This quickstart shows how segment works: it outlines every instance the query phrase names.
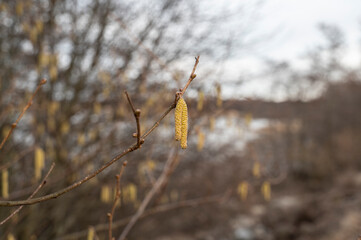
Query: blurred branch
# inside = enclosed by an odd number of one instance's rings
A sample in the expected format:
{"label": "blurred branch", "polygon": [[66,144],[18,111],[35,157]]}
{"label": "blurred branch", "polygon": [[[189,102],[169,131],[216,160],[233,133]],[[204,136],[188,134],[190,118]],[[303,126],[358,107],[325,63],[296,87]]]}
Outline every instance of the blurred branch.
{"label": "blurred branch", "polygon": [[45,84],[47,81],[46,79],[42,79],[31,97],[28,102],[27,104],[22,111],[19,116],[13,124],[12,122],[11,128],[7,135],[3,140],[0,145],[0,150],[2,149],[5,143],[8,139],[12,133],[23,116],[27,110],[32,104],[33,99],[39,90],[41,86]]}
{"label": "blurred branch", "polygon": [[124,161],[119,174],[117,175],[116,176],[116,194],[112,208],[111,213],[108,213],[109,223],[109,240],[113,240],[114,239],[112,236],[112,223],[115,210],[118,200],[120,200],[121,195],[121,191],[120,180],[123,173],[125,166],[126,168],[127,162],[128,161]]}
{"label": "blurred branch", "polygon": [[196,76],[195,71],[197,66],[199,62],[199,57],[201,56],[198,56],[194,59],[196,60],[192,71],[191,73],[188,81],[184,88],[182,89],[181,94],[182,95],[183,95],[190,84]]}
{"label": "blurred branch", "polygon": [[[194,207],[205,204],[216,203],[221,203],[225,198],[226,194],[221,194],[219,195],[213,195],[215,196],[197,198],[173,203],[166,204],[146,210],[140,218],[141,219],[160,213],[169,211],[181,208],[190,207]],[[76,232],[56,239],[59,240],[64,240],[77,239],[83,237],[87,235],[88,230],[84,230],[82,231]],[[113,223],[112,227],[113,229],[121,227],[125,225],[130,222],[132,216],[119,220]],[[93,227],[97,232],[104,231],[108,230],[109,226],[108,224],[100,224]]]}
{"label": "blurred branch", "polygon": [[[53,162],[50,168],[45,176],[41,182],[35,190],[28,198],[28,200],[32,198],[46,183],[46,180],[49,176],[55,166],[55,163]],[[0,225],[2,225],[10,219],[22,209],[24,205],[22,205],[19,207],[6,218],[2,221],[1,220]]]}
{"label": "blurred branch", "polygon": [[33,145],[32,147],[28,147],[28,148],[24,150],[19,152],[19,154],[15,157],[17,158],[15,158],[10,161],[5,163],[6,164],[0,165],[0,171],[4,169],[6,169],[10,167],[18,161],[20,160],[34,150],[34,149]]}
{"label": "blurred branch", "polygon": [[114,16],[113,15],[113,19],[119,23],[122,28],[126,31],[128,35],[136,44],[140,46],[157,62],[160,66],[171,74],[173,78],[174,79],[176,80],[177,78],[175,74],[175,73],[170,70],[165,62],[154,53],[151,49],[144,45],[142,40],[130,31],[130,30],[124,22]]}
{"label": "blurred branch", "polygon": [[[140,148],[139,147],[138,143],[135,143],[121,153],[117,155],[112,159],[106,163],[102,165],[102,166],[92,173],[88,174],[87,176],[71,185],[56,192],[37,198],[25,200],[13,201],[0,201],[0,206],[12,206],[29,205],[50,200],[58,197],[74,189],[93,178],[114,163],[129,153]],[[177,94],[175,100],[172,104],[162,115],[154,124],[141,138],[143,140],[152,132],[158,127],[160,123],[169,113],[176,106]],[[191,76],[195,76],[194,72],[199,60],[199,56],[198,56],[194,65]],[[194,78],[187,81],[186,87],[183,88],[183,94],[190,83]]]}
{"label": "blurred branch", "polygon": [[178,160],[178,156],[176,152],[175,154],[173,149],[166,163],[162,173],[144,199],[141,204],[137,211],[132,217],[127,225],[119,237],[118,240],[124,240],[127,235],[136,223],[144,213],[145,210],[148,205],[153,198],[159,191],[162,187],[168,181],[169,177],[173,170]]}
{"label": "blurred branch", "polygon": [[140,128],[140,124],[139,120],[141,111],[140,109],[135,109],[133,104],[129,96],[127,91],[124,91],[130,106],[132,110],[136,121],[137,131],[136,135],[137,139],[137,145],[139,148],[142,146],[140,145],[144,143],[144,140],[141,141],[140,136],[141,133]]}

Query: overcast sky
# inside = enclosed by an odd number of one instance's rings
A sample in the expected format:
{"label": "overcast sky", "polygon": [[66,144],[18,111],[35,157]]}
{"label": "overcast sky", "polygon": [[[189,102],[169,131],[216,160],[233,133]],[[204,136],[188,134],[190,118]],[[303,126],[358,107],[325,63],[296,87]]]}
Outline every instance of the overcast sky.
{"label": "overcast sky", "polygon": [[321,35],[317,29],[317,24],[322,23],[327,23],[339,26],[345,34],[345,38],[350,49],[348,49],[348,62],[359,60],[357,57],[361,51],[359,47],[361,40],[361,0],[266,0],[260,14],[260,19],[259,30],[262,31],[268,29],[277,28],[281,29],[281,34],[272,43],[272,47],[265,49],[267,55],[278,58],[286,58],[291,59],[300,55],[307,49],[311,48],[322,41]]}
{"label": "overcast sky", "polygon": [[[297,66],[299,57],[304,56],[307,51],[324,42],[324,39],[317,26],[321,23],[336,25],[342,30],[346,44],[344,51],[343,61],[353,67],[361,67],[361,0],[266,0],[257,13],[257,19],[255,23],[255,35],[260,34],[260,35],[275,32],[266,41],[262,41],[256,48],[259,54],[277,60],[286,60],[290,61]],[[226,91],[227,95],[243,97],[266,97],[273,98],[272,92],[270,88],[271,82],[263,78],[258,80],[253,80],[243,86],[240,90],[229,87]],[[236,69],[245,69],[244,72],[258,72],[264,65],[264,63],[251,54],[247,53],[238,58],[231,61],[226,65],[231,79],[232,72]],[[282,97],[278,96],[278,100],[282,100]]]}

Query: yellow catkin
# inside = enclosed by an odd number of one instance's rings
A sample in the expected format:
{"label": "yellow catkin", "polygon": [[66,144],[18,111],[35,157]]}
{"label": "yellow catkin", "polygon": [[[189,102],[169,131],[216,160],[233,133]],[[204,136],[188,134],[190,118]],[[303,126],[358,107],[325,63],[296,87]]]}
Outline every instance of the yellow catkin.
{"label": "yellow catkin", "polygon": [[7,236],[7,240],[16,240],[16,239],[12,233],[9,233]]}
{"label": "yellow catkin", "polygon": [[35,178],[36,180],[40,180],[41,176],[42,169],[44,168],[45,156],[44,150],[39,147],[36,147],[34,157],[34,172]]}
{"label": "yellow catkin", "polygon": [[137,187],[133,184],[128,184],[123,190],[123,194],[124,202],[126,202],[135,203],[137,200]]}
{"label": "yellow catkin", "polygon": [[51,81],[52,81],[56,80],[58,75],[58,71],[57,66],[50,66],[49,73]]}
{"label": "yellow catkin", "polygon": [[24,10],[24,6],[23,2],[19,2],[16,4],[16,8],[15,11],[16,9],[16,14],[19,16],[23,15]]}
{"label": "yellow catkin", "polygon": [[35,25],[37,29],[37,30],[39,33],[43,32],[43,28],[44,26],[43,22],[39,19],[37,21],[36,19]]}
{"label": "yellow catkin", "polygon": [[100,199],[102,202],[107,203],[111,202],[111,190],[109,186],[102,186],[101,190]]}
{"label": "yellow catkin", "polygon": [[108,98],[109,97],[111,92],[111,88],[109,87],[104,87],[102,93],[105,98]]}
{"label": "yellow catkin", "polygon": [[248,193],[248,183],[245,181],[241,181],[243,182],[239,183],[237,191],[242,201],[245,201],[247,199]]}
{"label": "yellow catkin", "polygon": [[210,130],[211,131],[213,132],[215,129],[215,117],[212,116],[212,118],[211,116],[209,122],[210,120],[209,124]]}
{"label": "yellow catkin", "polygon": [[217,99],[217,107],[221,107],[222,105],[221,89],[221,86],[218,84],[216,85]]}
{"label": "yellow catkin", "polygon": [[6,3],[0,3],[0,11],[7,11],[7,7]]}
{"label": "yellow catkin", "polygon": [[184,105],[182,109],[181,129],[181,147],[182,149],[186,149],[187,148],[187,144],[188,126],[188,111],[187,106],[185,101],[184,100]]}
{"label": "yellow catkin", "polygon": [[252,117],[253,118],[251,113],[247,113],[244,118],[245,118],[245,123],[247,127],[249,127],[252,121]]}
{"label": "yellow catkin", "polygon": [[96,140],[98,133],[97,129],[93,129],[89,131],[88,134],[89,139],[92,141]]}
{"label": "yellow catkin", "polygon": [[64,135],[68,133],[70,129],[70,126],[68,122],[62,122],[60,129],[61,134]]}
{"label": "yellow catkin", "polygon": [[[125,115],[124,108],[122,104],[119,104],[117,108],[116,109],[116,116],[119,117],[123,117]],[[143,114],[142,115],[143,117]]]}
{"label": "yellow catkin", "polygon": [[2,172],[2,197],[5,199],[9,198],[9,186],[8,175],[8,171],[7,169],[3,169]]}
{"label": "yellow catkin", "polygon": [[95,102],[93,108],[94,114],[98,114],[97,115],[101,113],[101,108],[102,110],[101,104],[96,102],[96,104]]}
{"label": "yellow catkin", "polygon": [[266,201],[270,201],[271,197],[271,186],[269,182],[268,181],[264,181],[266,182],[263,182],[261,189],[263,196]]}
{"label": "yellow catkin", "polygon": [[55,101],[51,102],[48,106],[48,116],[52,116],[51,117],[55,116],[56,112],[58,111],[60,107],[60,103]]}
{"label": "yellow catkin", "polygon": [[55,152],[53,143],[50,141],[46,141],[46,148],[47,158],[50,160],[54,160],[55,158]]}
{"label": "yellow catkin", "polygon": [[[43,52],[40,52],[38,56],[38,67],[41,69],[47,67],[49,63],[49,55]],[[36,28],[33,28],[32,31],[33,32],[34,30],[37,35]]]}
{"label": "yellow catkin", "polygon": [[137,199],[137,187],[133,184],[129,184],[128,187],[129,199],[131,202],[135,202]]}
{"label": "yellow catkin", "polygon": [[200,111],[203,109],[204,101],[204,93],[203,91],[199,91],[198,94],[198,99],[197,110]]}
{"label": "yellow catkin", "polygon": [[78,145],[80,146],[84,146],[85,145],[86,137],[85,139],[85,134],[82,133],[78,135]]}
{"label": "yellow catkin", "polygon": [[205,141],[205,134],[201,131],[199,131],[198,136],[198,141],[197,150],[200,151],[203,149]]}
{"label": "yellow catkin", "polygon": [[252,170],[253,176],[257,178],[260,178],[261,174],[261,170],[260,172],[261,167],[259,162],[254,162]]}
{"label": "yellow catkin", "polygon": [[2,131],[2,137],[5,138],[9,133],[11,129],[11,127],[9,126],[5,126]]}
{"label": "yellow catkin", "polygon": [[148,159],[146,163],[149,170],[153,171],[155,169],[156,165],[155,161],[151,160],[153,159]]}
{"label": "yellow catkin", "polygon": [[95,229],[93,227],[89,227],[87,236],[87,240],[94,240],[95,233]]}
{"label": "yellow catkin", "polygon": [[180,98],[177,103],[175,111],[175,138],[177,141],[181,140],[181,136],[182,134],[181,130],[182,124],[182,119],[183,109],[186,104],[183,98]]}

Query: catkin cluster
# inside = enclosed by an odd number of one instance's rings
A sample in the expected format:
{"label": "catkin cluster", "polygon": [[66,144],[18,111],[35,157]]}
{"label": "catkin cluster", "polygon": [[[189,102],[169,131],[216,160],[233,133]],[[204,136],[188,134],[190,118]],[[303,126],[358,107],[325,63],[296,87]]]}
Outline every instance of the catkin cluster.
{"label": "catkin cluster", "polygon": [[180,98],[177,103],[175,111],[175,138],[178,142],[180,139],[181,146],[183,149],[187,148],[187,142],[188,122],[188,114],[187,105],[184,99]]}

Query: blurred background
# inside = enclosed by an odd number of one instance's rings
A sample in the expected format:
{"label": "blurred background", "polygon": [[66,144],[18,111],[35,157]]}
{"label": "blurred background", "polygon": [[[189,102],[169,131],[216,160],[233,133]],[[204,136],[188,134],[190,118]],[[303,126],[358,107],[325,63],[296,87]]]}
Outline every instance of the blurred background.
{"label": "blurred background", "polygon": [[[116,188],[116,178],[124,161],[128,162],[120,181],[121,195],[115,206],[113,236],[117,239],[161,174],[167,161],[174,159],[165,183],[151,200],[141,218],[129,232],[127,239],[208,239],[240,240],[325,239],[330,240],[357,239],[361,232],[361,75],[361,3],[355,0],[309,1],[264,0],[258,1],[193,1],[189,0],[131,1],[102,0],[88,1],[65,0],[61,1],[0,0],[0,140],[4,139],[42,78],[48,79],[34,98],[33,103],[0,151],[1,200],[27,199],[55,161],[55,167],[45,185],[35,196],[46,195],[70,185],[100,167],[135,141],[132,135],[136,130],[134,117],[123,92],[128,91],[136,107],[142,110],[140,122],[142,132],[151,127],[174,101],[175,92],[184,86],[192,69],[195,56],[200,55],[197,76],[184,95],[189,109],[188,149],[182,150],[174,139],[174,116],[172,111],[147,139],[141,149],[129,154],[86,183],[56,199],[26,207],[0,227],[0,239],[108,239],[108,214],[112,209]],[[16,208],[0,207],[0,220],[5,219]]]}

